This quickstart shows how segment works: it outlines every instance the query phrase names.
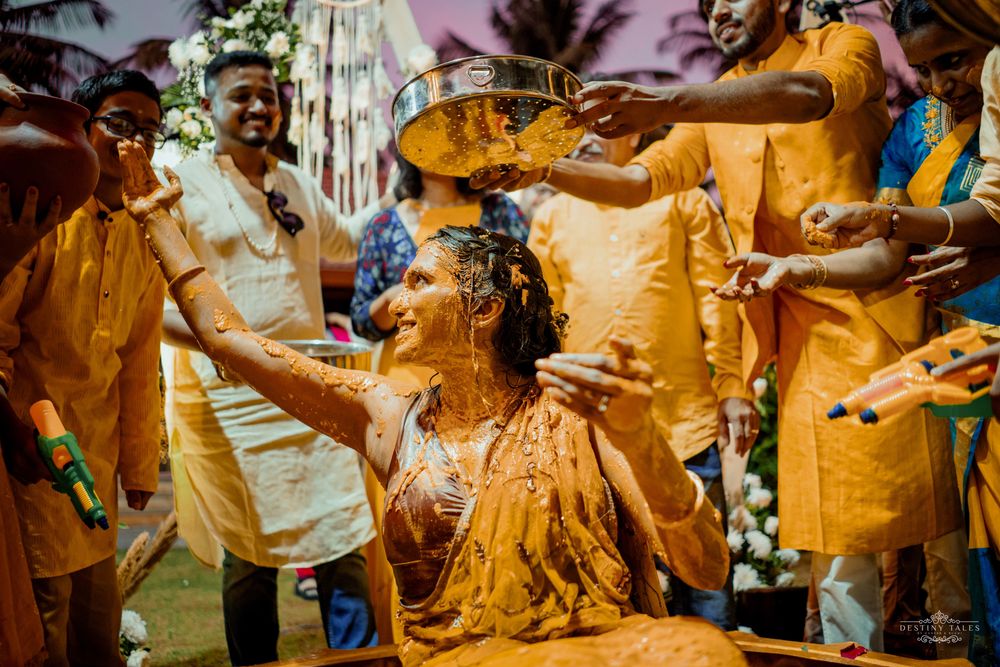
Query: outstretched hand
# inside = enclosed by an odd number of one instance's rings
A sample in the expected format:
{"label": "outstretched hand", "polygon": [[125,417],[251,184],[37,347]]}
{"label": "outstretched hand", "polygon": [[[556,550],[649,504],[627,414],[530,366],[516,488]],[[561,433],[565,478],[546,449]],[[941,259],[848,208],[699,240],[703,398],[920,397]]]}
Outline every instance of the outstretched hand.
{"label": "outstretched hand", "polygon": [[123,173],[123,202],[131,217],[142,225],[149,217],[156,214],[169,214],[169,210],[184,194],[179,178],[169,167],[164,167],[164,172],[170,185],[164,186],[158,179],[144,149],[136,142],[129,140],[123,140],[117,145]]}
{"label": "outstretched hand", "polygon": [[[757,252],[743,254],[727,259],[723,266],[729,269],[736,269],[736,273],[723,286],[712,289],[715,295],[724,300],[737,300],[744,302],[771,294],[782,285],[809,281],[801,275],[803,267],[800,267],[793,257],[780,258]],[[807,270],[811,270],[810,264]]]}
{"label": "outstretched hand", "polygon": [[1000,373],[996,373],[1000,358],[1000,343],[996,343],[975,352],[960,357],[952,361],[934,368],[930,374],[939,377],[946,377],[953,373],[970,369],[983,364],[988,364],[993,370],[995,374],[990,392],[993,415],[995,419],[1000,419]]}
{"label": "outstretched hand", "polygon": [[557,353],[536,362],[538,384],[554,399],[601,428],[606,432],[629,434],[638,432],[648,424],[652,399],[652,370],[649,364],[638,359],[633,345],[625,339],[614,337],[610,341],[613,355],[594,353]]}
{"label": "outstretched hand", "polygon": [[588,84],[571,99],[574,104],[583,105],[583,109],[568,120],[565,127],[590,126],[597,135],[606,138],[614,138],[646,132],[670,122],[670,109],[672,104],[666,88],[656,88],[618,81],[614,82],[596,82]]}
{"label": "outstretched hand", "polygon": [[846,204],[818,203],[806,210],[800,217],[800,224],[803,235],[808,243],[832,249],[838,249],[859,247],[876,238],[887,238],[889,234],[891,210],[887,207],[875,204],[859,203]]}

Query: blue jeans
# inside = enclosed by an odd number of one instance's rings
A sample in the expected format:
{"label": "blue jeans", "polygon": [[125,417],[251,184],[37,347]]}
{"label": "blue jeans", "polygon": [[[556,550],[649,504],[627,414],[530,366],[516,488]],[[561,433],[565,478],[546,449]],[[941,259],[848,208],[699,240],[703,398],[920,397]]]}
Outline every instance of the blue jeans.
{"label": "blue jeans", "polygon": [[[736,630],[735,605],[732,586],[732,568],[722,590],[702,590],[691,587],[676,576],[670,577],[672,595],[667,605],[670,615],[700,616],[725,631]],[[683,461],[686,469],[698,475],[704,483],[706,497],[726,518],[725,496],[721,480],[721,460],[717,444],[713,443],[706,450]],[[658,561],[657,568],[669,575],[669,570],[664,564]]]}
{"label": "blue jeans", "polygon": [[[226,638],[232,665],[236,666],[261,664],[278,660],[277,647],[279,628],[277,604],[277,568],[258,566],[225,550],[223,564],[223,608]],[[314,566],[318,588],[320,609],[328,647],[342,649],[368,647],[378,643],[364,557],[358,553],[350,553],[334,561]]]}

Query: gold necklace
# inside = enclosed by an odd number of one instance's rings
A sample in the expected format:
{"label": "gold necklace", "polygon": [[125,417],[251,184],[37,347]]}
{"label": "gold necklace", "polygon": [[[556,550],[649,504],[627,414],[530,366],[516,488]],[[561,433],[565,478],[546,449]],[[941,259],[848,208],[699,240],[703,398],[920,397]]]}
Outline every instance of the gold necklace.
{"label": "gold necklace", "polygon": [[236,210],[233,200],[230,196],[229,189],[233,187],[229,179],[222,171],[216,157],[213,156],[212,163],[222,182],[221,189],[231,214],[248,245],[263,259],[274,259],[279,253],[280,249],[277,244],[278,234],[278,223],[274,221],[274,231],[269,241],[263,246],[256,242],[249,233]]}

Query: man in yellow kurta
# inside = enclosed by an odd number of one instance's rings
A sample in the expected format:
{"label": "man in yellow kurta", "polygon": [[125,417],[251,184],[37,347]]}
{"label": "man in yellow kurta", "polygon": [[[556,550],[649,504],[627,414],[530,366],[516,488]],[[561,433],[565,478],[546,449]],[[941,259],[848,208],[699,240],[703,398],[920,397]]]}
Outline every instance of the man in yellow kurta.
{"label": "man in yellow kurta", "polygon": [[77,436],[108,514],[111,530],[88,529],[77,515],[69,499],[43,483],[27,485],[11,481],[35,598],[41,617],[49,665],[113,665],[122,663],[117,641],[122,608],[115,567],[117,527],[117,477],[131,507],[142,510],[156,488],[158,479],[160,403],[157,372],[164,282],[140,228],[123,209],[117,144],[123,137],[142,141],[149,156],[161,140],[159,94],[154,84],[139,72],[117,71],[84,81],[72,98],[89,109],[88,138],[99,156],[101,171],[95,195],[66,222],[47,235],[0,284],[0,377],[14,410],[27,422],[29,406],[40,399],[52,400],[66,427]]}
{"label": "man in yellow kurta", "polygon": [[[779,255],[820,253],[802,239],[798,216],[811,202],[871,199],[880,150],[891,124],[884,99],[885,80],[877,44],[864,28],[837,24],[792,35],[785,24],[791,0],[704,1],[702,5],[715,44],[739,64],[713,84],[652,88],[620,83],[590,84],[575,100],[590,106],[576,118],[605,136],[622,136],[668,122],[681,122],[664,141],[653,145],[626,168],[562,160],[555,165],[547,182],[574,195],[619,206],[632,206],[698,185],[712,166],[738,253],[760,250]],[[855,423],[829,422],[824,412],[872,372],[898,360],[902,351],[919,343],[927,333],[921,300],[889,290],[865,294],[821,288],[809,290],[787,289],[742,309],[744,379],[754,378],[765,363],[777,356],[779,392],[779,507],[782,546],[814,551],[812,572],[817,584],[826,641],[855,641],[876,650],[882,646],[881,604],[876,553],[938,538],[960,526],[959,506],[943,425],[918,412],[886,420],[874,430]],[[510,173],[501,181],[533,182],[539,175]]]}
{"label": "man in yellow kurta", "polygon": [[[702,478],[708,498],[725,514],[720,448],[749,449],[757,432],[759,417],[742,377],[739,317],[735,305],[716,299],[711,290],[729,278],[723,263],[733,252],[721,214],[702,188],[667,196],[634,209],[606,206],[561,193],[546,201],[534,215],[528,245],[539,259],[555,307],[571,317],[563,349],[567,352],[600,350],[613,335],[633,341],[641,358],[653,365],[653,416],[662,434],[682,463]],[[669,608],[671,615],[700,615],[727,631],[736,629],[731,585],[717,591],[700,591],[675,578]],[[577,153],[577,158],[624,165],[653,140],[656,133],[606,140],[588,134]],[[709,363],[716,369],[710,377]]]}

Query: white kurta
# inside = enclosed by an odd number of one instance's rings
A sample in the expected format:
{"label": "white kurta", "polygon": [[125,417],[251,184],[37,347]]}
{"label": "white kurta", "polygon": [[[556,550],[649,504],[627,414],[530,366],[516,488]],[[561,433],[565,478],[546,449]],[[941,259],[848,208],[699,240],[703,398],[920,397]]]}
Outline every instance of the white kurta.
{"label": "white kurta", "polygon": [[[172,392],[168,409],[179,528],[197,559],[218,566],[220,553],[216,541],[238,556],[261,566],[303,567],[333,560],[367,543],[375,535],[357,453],[297,421],[249,387],[220,380],[211,361],[202,353],[177,349],[174,354]],[[326,337],[319,268],[320,256],[341,261],[354,258],[365,216],[340,219],[317,183],[293,166],[272,159],[265,180],[265,190],[277,189],[288,197],[287,210],[300,215],[306,226],[294,237],[278,227],[267,207],[265,196],[250,184],[227,155],[200,154],[175,168],[186,192],[174,213],[195,254],[256,332],[273,339],[313,339]]]}

